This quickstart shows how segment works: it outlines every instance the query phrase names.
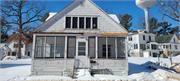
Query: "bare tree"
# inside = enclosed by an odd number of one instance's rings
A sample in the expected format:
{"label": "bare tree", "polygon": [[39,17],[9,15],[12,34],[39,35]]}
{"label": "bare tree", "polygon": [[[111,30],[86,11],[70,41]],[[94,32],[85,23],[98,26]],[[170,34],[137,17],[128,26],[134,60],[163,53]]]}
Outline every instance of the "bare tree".
{"label": "bare tree", "polygon": [[113,14],[113,10],[111,9],[106,8],[102,7],[102,8],[105,12],[109,14]]}
{"label": "bare tree", "polygon": [[165,16],[170,18],[175,21],[180,22],[180,9],[179,11],[180,5],[180,0],[163,0],[165,1],[161,0],[157,0],[157,1],[159,4],[158,3],[159,8],[159,12],[163,15],[164,18]]}
{"label": "bare tree", "polygon": [[9,17],[9,20],[7,22],[13,26],[12,28],[17,31],[18,35],[16,35],[18,39],[17,38],[18,42],[18,58],[21,58],[21,43],[26,41],[24,41],[22,40],[24,36],[25,33],[26,35],[26,31],[27,32],[31,29],[32,29],[29,25],[33,23],[33,24],[40,20],[47,9],[51,9],[46,5],[47,4],[41,1],[35,1],[19,0],[5,0],[7,1],[2,1],[1,8],[2,13],[8,17]]}

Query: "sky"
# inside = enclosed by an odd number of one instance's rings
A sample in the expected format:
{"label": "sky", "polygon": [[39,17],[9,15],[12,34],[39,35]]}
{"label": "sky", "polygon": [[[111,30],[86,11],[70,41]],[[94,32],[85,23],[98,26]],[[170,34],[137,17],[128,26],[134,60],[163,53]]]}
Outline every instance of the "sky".
{"label": "sky", "polygon": [[[110,9],[114,12],[112,13],[117,15],[122,14],[127,14],[132,15],[133,18],[131,22],[133,23],[132,28],[135,30],[137,30],[138,18],[140,17],[144,17],[144,11],[140,8],[137,6],[136,5],[135,0],[92,0],[93,2],[101,8],[108,8],[110,11]],[[55,0],[53,1],[45,1],[48,5],[52,7],[51,11],[49,12],[58,12],[67,6],[72,2],[74,1],[72,0]],[[157,2],[156,5],[153,6],[149,11],[149,13],[150,17],[154,17],[158,19],[159,22],[163,21],[167,21],[171,23],[172,23],[172,27],[174,27],[180,24],[178,23],[177,23],[168,18],[162,19],[162,15],[158,12]]]}

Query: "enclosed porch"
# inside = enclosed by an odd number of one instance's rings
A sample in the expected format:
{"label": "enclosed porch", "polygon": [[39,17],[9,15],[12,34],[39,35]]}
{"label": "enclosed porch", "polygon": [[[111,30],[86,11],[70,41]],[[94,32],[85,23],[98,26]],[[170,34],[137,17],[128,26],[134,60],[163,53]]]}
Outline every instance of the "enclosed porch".
{"label": "enclosed porch", "polygon": [[[66,72],[69,71],[70,75],[73,73],[73,69],[81,68],[96,69],[103,69],[107,68],[112,70],[111,71],[115,73],[113,74],[123,75],[127,75],[128,66],[126,50],[126,39],[124,36],[120,35],[112,36],[97,35],[71,34],[35,34],[34,36],[33,49],[35,49],[32,57],[34,62],[32,67],[32,71],[36,73],[44,74],[44,72],[52,71],[62,73],[58,75],[65,75]],[[116,72],[120,72],[121,73],[116,73]],[[39,64],[41,65],[43,66],[39,66]]]}

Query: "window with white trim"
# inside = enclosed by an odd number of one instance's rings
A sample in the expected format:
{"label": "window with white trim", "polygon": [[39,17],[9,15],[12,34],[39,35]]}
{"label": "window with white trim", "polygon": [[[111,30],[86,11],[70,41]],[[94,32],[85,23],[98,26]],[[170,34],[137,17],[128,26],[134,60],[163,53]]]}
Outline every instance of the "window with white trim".
{"label": "window with white trim", "polygon": [[70,28],[75,29],[73,28],[82,29],[97,29],[98,27],[98,18],[96,17],[66,17],[65,20],[66,18],[65,23],[65,28]]}

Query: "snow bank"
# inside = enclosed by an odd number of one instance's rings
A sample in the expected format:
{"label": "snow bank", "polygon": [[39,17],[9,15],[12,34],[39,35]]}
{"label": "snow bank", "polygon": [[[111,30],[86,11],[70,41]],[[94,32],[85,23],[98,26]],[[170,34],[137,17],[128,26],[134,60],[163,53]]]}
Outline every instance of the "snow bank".
{"label": "snow bank", "polygon": [[17,60],[17,57],[15,56],[5,56],[3,60]]}
{"label": "snow bank", "polygon": [[156,80],[167,81],[171,80],[176,81],[174,80],[180,81],[180,74],[177,74],[172,71],[162,70],[164,69],[159,69],[151,73],[144,72],[140,73],[138,79],[141,80]]}
{"label": "snow bank", "polygon": [[[19,59],[15,56],[5,56],[3,60],[16,60]],[[26,56],[21,56],[21,59],[28,59],[32,57]]]}
{"label": "snow bank", "polygon": [[49,75],[45,75],[47,76],[27,76],[25,77],[19,76],[9,80],[12,81],[10,80],[14,81],[13,80],[17,81],[22,80],[36,80],[40,81],[51,80],[51,81],[55,80],[66,79],[70,80],[73,78],[61,76]]}

